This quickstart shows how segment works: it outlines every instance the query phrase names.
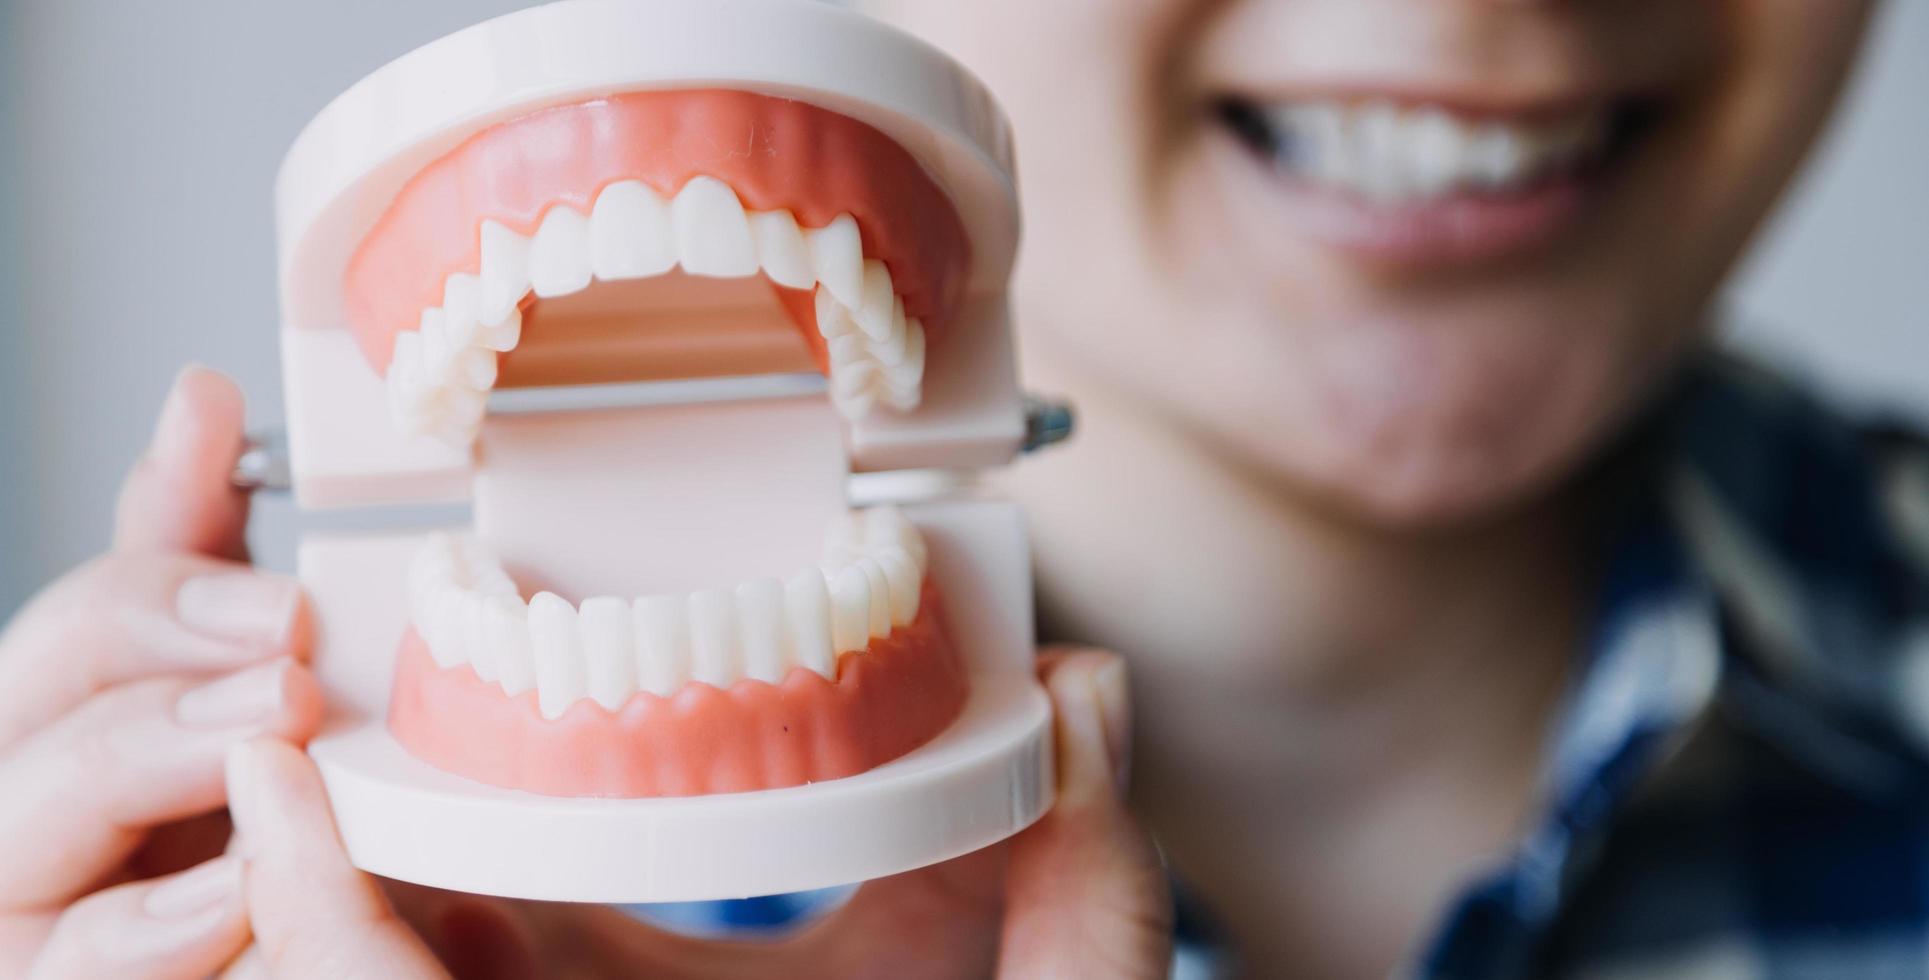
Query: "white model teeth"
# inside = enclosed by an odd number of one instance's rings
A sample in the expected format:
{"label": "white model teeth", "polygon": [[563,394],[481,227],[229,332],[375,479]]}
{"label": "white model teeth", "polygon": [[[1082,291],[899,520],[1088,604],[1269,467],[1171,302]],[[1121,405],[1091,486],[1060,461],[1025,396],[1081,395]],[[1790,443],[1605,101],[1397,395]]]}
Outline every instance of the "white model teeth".
{"label": "white model teeth", "polygon": [[646,278],[680,267],[690,275],[732,278],[764,274],[782,287],[816,290],[819,327],[827,341],[833,401],[847,417],[860,417],[879,403],[904,412],[921,401],[924,341],[922,323],[905,315],[888,269],[877,259],[866,259],[856,219],[843,213],[819,229],[802,229],[789,211],[746,211],[733,189],[716,178],[697,176],[668,201],[640,180],[617,181],[602,189],[587,215],[561,202],[548,208],[532,236],[524,236],[492,219],[481,222],[479,273],[452,273],[445,281],[442,306],[424,310],[419,329],[398,334],[388,374],[391,415],[402,432],[431,435],[463,449],[473,442],[497,376],[497,354],[515,349],[521,338],[520,304],[527,293],[545,299],[581,291],[594,281]]}
{"label": "white model teeth", "polygon": [[1385,103],[1300,102],[1273,105],[1262,110],[1281,166],[1314,182],[1356,193],[1376,203],[1391,205],[1441,197],[1467,190],[1502,193],[1527,186],[1544,176],[1571,167],[1598,151],[1606,140],[1609,118],[1605,111],[1578,112],[1558,119],[1532,123],[1461,118],[1435,107],[1408,108]]}
{"label": "white model teeth", "polygon": [[784,580],[756,579],[732,589],[626,599],[603,597],[586,599],[579,608],[551,593],[540,593],[525,603],[498,563],[466,538],[435,535],[417,556],[409,574],[412,623],[439,668],[470,665],[478,676],[513,697],[534,689],[542,716],[554,719],[583,699],[615,712],[639,691],[671,698],[690,681],[726,688],[744,678],[778,684],[798,666],[835,680],[838,654],[866,649],[871,641],[909,624],[917,617],[927,558],[922,534],[894,508],[880,506],[839,519],[827,536],[824,564]]}

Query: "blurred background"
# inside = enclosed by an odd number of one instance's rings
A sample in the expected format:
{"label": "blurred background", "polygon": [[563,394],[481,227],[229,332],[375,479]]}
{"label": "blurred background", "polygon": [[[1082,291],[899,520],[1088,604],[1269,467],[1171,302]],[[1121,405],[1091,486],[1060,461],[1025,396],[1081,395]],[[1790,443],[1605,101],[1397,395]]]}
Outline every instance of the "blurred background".
{"label": "blurred background", "polygon": [[[161,4],[100,0],[0,0],[0,574],[0,617],[10,613],[37,585],[106,545],[116,483],[147,435],[167,384],[181,363],[197,360],[236,375],[249,393],[254,424],[276,423],[281,395],[275,347],[276,306],[270,191],[278,159],[303,123],[335,93],[390,58],[449,30],[524,4],[513,0],[334,0],[326,4],[224,0]],[[1929,421],[1929,34],[1929,1],[1892,0],[1884,7],[1847,109],[1790,201],[1735,281],[1727,305],[1728,336],[1856,406],[1884,406]],[[270,565],[288,567],[296,518],[287,500],[264,500],[255,532],[258,553]]]}

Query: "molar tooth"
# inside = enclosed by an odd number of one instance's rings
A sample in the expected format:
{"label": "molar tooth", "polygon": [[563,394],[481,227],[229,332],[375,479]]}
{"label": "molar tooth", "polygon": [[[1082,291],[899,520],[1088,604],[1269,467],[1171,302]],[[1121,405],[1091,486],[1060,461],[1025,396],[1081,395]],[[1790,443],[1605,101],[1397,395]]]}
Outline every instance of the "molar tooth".
{"label": "molar tooth", "polygon": [[495,665],[499,685],[507,696],[514,698],[536,686],[530,625],[529,607],[516,595],[493,595],[484,600],[481,607],[482,641],[489,651],[486,655]]}
{"label": "molar tooth", "polygon": [[728,592],[712,589],[692,593],[688,598],[691,680],[707,683],[720,689],[727,689],[741,674],[736,653],[736,619],[733,596]]}
{"label": "molar tooth", "polygon": [[678,596],[656,595],[638,599],[633,605],[638,684],[641,689],[662,697],[672,697],[690,678],[690,643],[683,599]]}
{"label": "molar tooth", "polygon": [[891,314],[891,326],[883,337],[873,337],[870,345],[873,356],[882,364],[888,366],[902,363],[907,352],[907,338],[908,325],[901,298],[894,297]]}
{"label": "molar tooth", "polygon": [[1352,171],[1354,154],[1350,129],[1350,115],[1343,107],[1327,104],[1300,106],[1298,117],[1300,124],[1296,132],[1300,137],[1300,146],[1297,151],[1298,169],[1319,182],[1329,185],[1342,183]]}
{"label": "molar tooth", "polygon": [[922,535],[914,524],[895,506],[881,505],[864,510],[866,550],[871,551],[893,547],[902,548],[914,559],[920,578],[928,571],[928,550]]}
{"label": "molar tooth", "polygon": [[1491,123],[1481,127],[1468,153],[1472,175],[1476,184],[1490,189],[1504,186],[1522,176],[1529,158],[1529,149],[1516,131],[1509,127]]}
{"label": "molar tooth", "polygon": [[549,208],[530,243],[529,262],[531,288],[539,298],[570,294],[586,288],[591,282],[591,269],[588,218],[565,204]]}
{"label": "molar tooth", "polygon": [[884,263],[875,259],[865,261],[861,303],[854,310],[853,318],[864,333],[874,342],[888,339],[892,326],[892,315],[896,298],[890,273]]}
{"label": "molar tooth", "polygon": [[858,569],[866,578],[870,600],[868,604],[868,633],[871,638],[887,637],[891,631],[893,618],[892,595],[888,577],[882,565],[873,558],[867,556],[857,560],[851,567]]}
{"label": "molar tooth", "polygon": [[841,565],[853,560],[864,553],[866,545],[865,524],[855,511],[842,511],[833,518],[825,535],[824,554],[826,561]]}
{"label": "molar tooth", "polygon": [[443,531],[430,534],[411,562],[408,579],[415,622],[419,625],[423,622],[427,601],[438,587],[453,580],[459,563],[453,536]]}
{"label": "molar tooth", "polygon": [[426,428],[427,391],[422,337],[418,331],[405,331],[396,336],[386,381],[391,416],[400,430],[407,434],[418,434]]}
{"label": "molar tooth", "polygon": [[1356,167],[1351,179],[1370,200],[1382,203],[1395,203],[1406,197],[1408,187],[1405,146],[1405,123],[1399,109],[1386,103],[1374,103],[1363,107],[1355,115],[1354,129],[1356,152]]}
{"label": "molar tooth", "polygon": [[478,342],[481,347],[494,352],[506,352],[514,350],[519,343],[521,327],[521,315],[519,310],[512,308],[507,316],[498,321],[486,322],[479,327]]}
{"label": "molar tooth", "polygon": [[476,341],[476,332],[480,325],[480,282],[476,275],[461,272],[451,274],[445,279],[442,307],[446,319],[463,345],[473,345]]}
{"label": "molar tooth", "polygon": [[908,384],[914,385],[920,383],[924,374],[926,345],[925,331],[920,320],[913,318],[906,321],[904,353],[902,359],[891,366],[894,380],[902,379]]}
{"label": "molar tooth", "polygon": [[831,633],[833,649],[838,653],[865,650],[869,645],[872,601],[869,575],[855,565],[848,565],[841,568],[828,568],[824,570],[831,601]]}
{"label": "molar tooth", "polygon": [[675,267],[677,260],[677,245],[668,206],[652,188],[638,180],[624,180],[609,185],[599,195],[593,207],[589,225],[591,264],[595,277],[602,280],[632,279],[660,275]]}
{"label": "molar tooth", "polygon": [[529,628],[540,712],[547,719],[557,718],[586,693],[586,667],[580,642],[577,612],[567,601],[552,593],[540,592],[529,603]]}
{"label": "molar tooth", "polygon": [[629,602],[611,597],[596,597],[584,601],[579,612],[580,637],[586,666],[586,688],[590,697],[610,712],[618,710],[636,691],[636,654],[633,648],[632,616]]}
{"label": "molar tooth", "polygon": [[816,283],[811,263],[809,250],[802,233],[793,216],[788,210],[749,213],[748,218],[761,268],[773,283],[793,289],[808,289]]}
{"label": "molar tooth", "polygon": [[740,277],[754,275],[758,269],[755,249],[746,215],[733,190],[726,184],[712,177],[698,176],[687,182],[670,206],[682,268],[691,275],[719,277]]}
{"label": "molar tooth", "polygon": [[806,233],[817,281],[829,290],[845,308],[855,309],[861,304],[864,281],[864,263],[860,231],[854,218],[848,214],[840,214],[828,225]]}
{"label": "molar tooth", "polygon": [[789,663],[809,669],[830,680],[836,680],[836,653],[832,645],[831,604],[825,576],[813,568],[793,576],[785,584],[784,609],[787,631]]}
{"label": "molar tooth", "polygon": [[493,220],[484,220],[480,227],[479,319],[484,326],[504,322],[530,288],[529,239]]}
{"label": "molar tooth", "polygon": [[784,585],[775,578],[763,578],[744,583],[738,587],[735,597],[744,674],[749,678],[775,684],[781,682],[786,672],[784,614],[785,594]]}
{"label": "molar tooth", "polygon": [[827,340],[854,333],[857,329],[847,311],[831,292],[828,286],[820,285],[815,294],[815,309],[818,333]]}
{"label": "molar tooth", "polygon": [[904,626],[915,620],[921,597],[921,582],[917,564],[906,549],[894,546],[875,550],[871,556],[884,572],[889,587],[891,623],[895,626]]}
{"label": "molar tooth", "polygon": [[454,374],[461,383],[473,390],[485,392],[493,388],[498,377],[498,364],[496,352],[483,348],[471,346],[464,349],[455,357]]}

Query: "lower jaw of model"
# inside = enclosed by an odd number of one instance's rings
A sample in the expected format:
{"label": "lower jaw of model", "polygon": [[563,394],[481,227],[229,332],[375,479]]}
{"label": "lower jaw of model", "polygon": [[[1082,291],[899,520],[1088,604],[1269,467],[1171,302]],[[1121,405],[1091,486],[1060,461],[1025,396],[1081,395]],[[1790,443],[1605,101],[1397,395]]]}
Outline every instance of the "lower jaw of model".
{"label": "lower jaw of model", "polygon": [[[907,154],[871,129],[818,108],[739,92],[703,91],[628,95],[540,112],[484,130],[411,180],[351,261],[346,297],[362,349],[386,374],[392,414],[400,429],[467,447],[483,432],[488,392],[498,385],[761,372],[815,365],[829,376],[831,403],[844,418],[915,408],[920,399],[928,334],[940,334],[957,290],[965,252],[955,213]],[[859,774],[935,738],[962,710],[968,681],[946,635],[922,535],[900,513],[884,507],[835,519],[818,566],[720,588],[632,597],[525,594],[482,536],[432,538],[410,571],[411,626],[400,641],[388,726],[405,749],[441,769],[498,786],[560,796],[674,796],[777,788]],[[650,543],[609,525],[606,540],[556,543],[561,553],[614,549],[650,561]],[[624,427],[588,418],[581,431],[620,455]],[[555,475],[563,498],[582,493],[581,472]],[[761,279],[775,287],[776,304],[734,284]],[[818,172],[843,175],[827,190],[797,177]],[[768,145],[768,155],[715,151]]]}

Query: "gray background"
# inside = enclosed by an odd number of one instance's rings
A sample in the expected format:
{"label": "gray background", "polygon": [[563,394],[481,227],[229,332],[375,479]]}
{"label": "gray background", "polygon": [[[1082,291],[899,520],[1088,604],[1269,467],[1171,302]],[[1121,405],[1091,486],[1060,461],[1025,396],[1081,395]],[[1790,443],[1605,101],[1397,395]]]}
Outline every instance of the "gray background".
{"label": "gray background", "polygon": [[[299,4],[261,0],[141,3],[122,0],[0,0],[0,615],[11,610],[40,583],[105,545],[115,484],[145,435],[176,366],[193,359],[236,374],[250,393],[255,422],[272,422],[280,409],[269,188],[280,155],[303,122],[337,91],[394,55],[439,34],[516,6],[516,0],[348,0]],[[1855,403],[1896,405],[1929,420],[1929,78],[1929,1],[1889,0],[1846,115],[1732,290],[1731,335]],[[294,516],[285,500],[263,505],[255,536],[264,561],[285,566]]]}

